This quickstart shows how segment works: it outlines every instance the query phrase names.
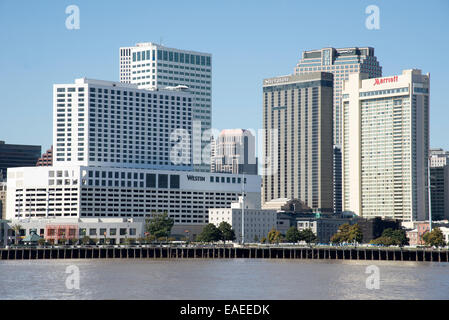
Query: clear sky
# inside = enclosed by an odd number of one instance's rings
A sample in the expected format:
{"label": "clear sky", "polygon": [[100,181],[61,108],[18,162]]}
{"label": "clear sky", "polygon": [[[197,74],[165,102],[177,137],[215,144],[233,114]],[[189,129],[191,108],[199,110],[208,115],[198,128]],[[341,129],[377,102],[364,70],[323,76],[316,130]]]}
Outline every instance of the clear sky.
{"label": "clear sky", "polygon": [[[358,0],[332,1],[281,1],[244,0],[136,1],[63,0],[43,1],[0,0],[0,140],[13,143],[42,145],[43,151],[52,144],[52,84],[57,83],[71,83],[77,76],[119,81],[118,51],[120,46],[133,45],[137,42],[160,42],[169,47],[207,52],[213,54],[212,105],[212,126],[217,129],[230,128],[260,128],[262,124],[262,82],[264,78],[292,73],[302,51],[327,47],[372,46],[383,68],[383,76],[398,74],[404,69],[419,68],[431,74],[431,146],[449,149],[449,0],[414,1]],[[364,9],[369,5],[377,5],[380,10],[380,30],[370,30],[365,27],[366,14]],[[66,6],[74,4],[80,8],[80,30],[66,29]]]}

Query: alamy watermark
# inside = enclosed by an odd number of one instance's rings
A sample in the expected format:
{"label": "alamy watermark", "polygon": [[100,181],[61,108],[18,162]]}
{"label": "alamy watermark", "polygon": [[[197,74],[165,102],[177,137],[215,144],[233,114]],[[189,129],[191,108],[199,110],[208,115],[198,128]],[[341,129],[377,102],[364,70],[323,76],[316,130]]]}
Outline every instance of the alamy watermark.
{"label": "alamy watermark", "polygon": [[366,280],[365,284],[367,289],[372,290],[376,290],[380,289],[380,270],[378,266],[374,265],[369,265],[368,267],[367,265],[365,272],[366,274],[370,274],[366,279]]}
{"label": "alamy watermark", "polygon": [[66,288],[70,290],[79,290],[80,288],[80,274],[79,267],[75,265],[68,265],[66,269],[65,273],[70,275],[66,278],[65,284]]}
{"label": "alamy watermark", "polygon": [[365,12],[368,16],[365,21],[365,27],[369,30],[379,30],[380,28],[380,10],[378,6],[374,5],[370,5],[366,7]]}
{"label": "alamy watermark", "polygon": [[66,17],[65,24],[66,28],[70,30],[76,30],[80,29],[80,10],[78,6],[76,5],[70,5],[66,7],[65,12],[65,13],[69,15]]}

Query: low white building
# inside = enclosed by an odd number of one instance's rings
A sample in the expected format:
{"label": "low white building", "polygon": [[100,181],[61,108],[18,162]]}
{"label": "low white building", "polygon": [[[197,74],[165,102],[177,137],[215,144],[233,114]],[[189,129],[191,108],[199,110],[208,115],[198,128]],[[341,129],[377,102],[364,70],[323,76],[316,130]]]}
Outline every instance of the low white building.
{"label": "low white building", "polygon": [[268,233],[271,229],[276,228],[277,220],[277,212],[274,210],[267,210],[261,209],[260,203],[260,194],[256,194],[246,194],[244,204],[244,210],[242,210],[243,206],[243,197],[239,197],[239,201],[231,203],[231,208],[217,208],[209,209],[209,223],[212,223],[218,227],[221,222],[226,222],[230,224],[235,233],[236,238],[235,242],[242,242],[242,215],[244,216],[243,237],[243,242],[248,243],[255,242],[259,242],[263,237],[267,237]]}
{"label": "low white building", "polygon": [[202,228],[208,223],[208,208],[230,208],[232,201],[237,201],[241,193],[243,181],[246,181],[245,188],[248,195],[260,196],[261,176],[253,175],[244,176],[229,174],[159,170],[67,165],[50,167],[8,168],[8,189],[6,218],[10,220],[25,219],[37,220],[41,219],[90,218],[150,218],[156,213],[166,212],[174,221],[173,234],[193,237],[201,232]]}
{"label": "low white building", "polygon": [[[9,227],[16,224],[21,226],[19,237],[23,238],[30,235],[31,230],[35,230],[37,234],[43,238],[48,242],[53,243],[57,243],[62,239],[68,240],[75,239],[81,239],[86,236],[97,242],[104,243],[107,238],[106,243],[120,244],[124,242],[126,238],[136,239],[145,236],[145,219],[127,218],[86,218],[82,219],[70,218],[60,218],[58,219],[27,219],[15,220],[9,223]],[[8,242],[13,243],[15,239],[10,229],[8,238]]]}

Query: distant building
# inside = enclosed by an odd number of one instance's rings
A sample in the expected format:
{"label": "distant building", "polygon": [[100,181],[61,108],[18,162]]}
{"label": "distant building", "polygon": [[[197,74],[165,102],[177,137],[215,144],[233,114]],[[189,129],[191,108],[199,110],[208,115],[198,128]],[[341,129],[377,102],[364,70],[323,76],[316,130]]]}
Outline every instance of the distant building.
{"label": "distant building", "polygon": [[119,51],[120,75],[120,82],[139,85],[140,87],[151,88],[158,88],[175,87],[180,85],[188,87],[193,96],[192,106],[193,130],[193,148],[195,151],[193,156],[194,170],[199,171],[210,172],[209,155],[206,163],[202,157],[209,142],[201,140],[202,134],[211,128],[212,88],[212,55],[208,53],[177,49],[178,48],[169,48],[160,44],[148,42],[137,43],[135,46],[120,47]]}
{"label": "distant building", "polygon": [[367,219],[360,217],[356,217],[352,219],[350,224],[358,224],[363,234],[363,242],[366,243],[381,236],[384,230],[390,228],[394,230],[401,229],[401,221],[398,219],[387,219],[378,217]]}
{"label": "distant building", "polygon": [[47,152],[43,154],[41,158],[39,158],[36,164],[36,166],[52,166],[53,164],[53,146],[51,146],[51,148],[46,151]]}
{"label": "distant building", "polygon": [[340,145],[342,142],[342,126],[343,112],[341,106],[342,86],[344,80],[348,80],[350,74],[359,73],[365,73],[369,78],[382,77],[382,69],[374,53],[374,48],[370,47],[365,47],[335,48],[328,47],[320,49],[303,51],[301,60],[298,63],[295,69],[295,74],[306,74],[320,71],[332,73],[334,75],[333,98],[333,128],[334,132],[333,136],[335,145]]}
{"label": "distant building", "polygon": [[428,221],[415,221],[405,225],[409,227],[409,228],[406,232],[407,237],[409,240],[409,244],[413,246],[414,245],[424,245],[423,235],[428,232],[430,231],[430,225]]}
{"label": "distant building", "polygon": [[298,218],[296,221],[298,230],[302,231],[306,229],[311,229],[317,237],[319,243],[330,243],[330,240],[334,234],[336,234],[340,226],[346,223],[351,223],[350,219],[345,218],[341,217],[328,217],[318,218],[314,217],[312,218]]}
{"label": "distant building", "polygon": [[216,172],[216,168],[214,159],[215,157],[216,152],[215,147],[216,149],[216,144],[215,139],[213,135],[211,135],[210,144],[211,159],[210,164],[210,171],[212,172]]}
{"label": "distant building", "polygon": [[221,131],[217,139],[213,142],[214,144],[211,148],[211,166],[211,172],[242,174],[257,174],[257,161],[255,153],[256,151],[255,138],[249,130],[243,129],[226,129]]}
{"label": "distant building", "polygon": [[439,148],[431,148],[430,151],[430,162],[431,168],[434,167],[443,167],[449,164],[449,151],[444,151],[443,149]]}
{"label": "distant building", "polygon": [[8,228],[9,230],[8,222],[5,220],[0,219],[0,247],[6,246],[8,243]]}
{"label": "distant building", "polygon": [[264,151],[262,197],[263,203],[280,198],[299,199],[315,211],[333,213],[333,168],[332,122],[333,74],[324,72],[276,77],[263,80],[263,120],[264,138],[263,147]]}
{"label": "distant building", "polygon": [[104,243],[107,238],[111,244],[116,244],[123,243],[126,238],[136,239],[145,236],[145,219],[141,218],[83,218],[79,219],[75,218],[68,218],[64,219],[48,219],[30,220],[26,219],[13,221],[22,226],[21,236],[29,236],[34,229],[36,233],[50,243],[58,243],[60,239],[73,240],[81,239],[85,236],[98,241],[96,242]]}
{"label": "distant building", "polygon": [[430,149],[430,174],[431,206],[432,220],[436,220],[449,219],[449,160],[448,162],[449,152],[446,152],[441,149]]}
{"label": "distant building", "polygon": [[[275,210],[265,210],[260,207],[260,195],[248,195],[245,197],[244,216],[244,243],[259,242],[262,238],[267,237],[268,233],[272,228],[276,229],[277,218],[277,214]],[[239,196],[239,201],[231,204],[231,208],[217,208],[209,209],[209,223],[212,223],[218,227],[222,221],[229,223],[234,231],[236,237],[235,242],[242,242],[242,216],[243,198]]]}
{"label": "distant building", "polygon": [[333,175],[334,183],[333,187],[334,187],[333,191],[334,209],[334,214],[342,214],[342,158],[341,145],[334,145],[333,162]]}
{"label": "distant building", "polygon": [[278,211],[294,213],[311,213],[314,211],[303,202],[297,199],[279,198],[264,203],[262,206],[263,209],[275,210]]}
{"label": "distant building", "polygon": [[7,144],[3,141],[0,141],[0,181],[6,180],[7,176],[7,168],[20,167],[28,167],[35,166],[37,161],[41,154],[41,146],[31,145],[27,145]]}
{"label": "distant building", "polygon": [[6,203],[7,187],[7,183],[5,182],[0,182],[0,220],[2,219],[6,219],[6,207],[7,201]]}

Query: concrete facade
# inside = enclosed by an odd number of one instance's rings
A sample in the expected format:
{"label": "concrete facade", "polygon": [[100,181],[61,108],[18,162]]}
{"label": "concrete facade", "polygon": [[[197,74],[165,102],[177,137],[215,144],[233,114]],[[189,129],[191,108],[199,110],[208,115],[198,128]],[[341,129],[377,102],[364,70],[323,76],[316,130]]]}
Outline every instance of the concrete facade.
{"label": "concrete facade", "polygon": [[348,81],[344,81],[342,98],[343,108],[343,164],[342,168],[343,184],[343,211],[350,211],[360,216],[369,218],[378,216],[406,221],[425,220],[428,216],[427,168],[429,144],[429,110],[430,80],[429,75],[423,75],[420,70],[404,70],[402,74],[391,77],[368,79],[366,75],[351,74]]}
{"label": "concrete facade", "polygon": [[263,129],[265,130],[263,148],[263,176],[262,195],[263,203],[280,198],[299,199],[315,211],[333,212],[333,171],[332,122],[333,76],[331,73],[317,72],[312,74],[287,76],[265,79],[263,83]]}
{"label": "concrete facade", "polygon": [[212,55],[208,53],[170,48],[159,44],[148,42],[142,42],[132,46],[119,48],[120,70],[120,82],[139,85],[150,89],[159,88],[175,87],[180,85],[188,87],[193,96],[192,107],[193,143],[194,155],[193,153],[194,171],[210,172],[210,157],[209,142],[203,137],[211,127],[212,91]]}
{"label": "concrete facade", "polygon": [[[235,233],[236,238],[235,242],[242,243],[242,230],[244,234],[243,237],[245,243],[258,242],[263,238],[267,238],[268,233],[272,228],[276,229],[277,218],[277,214],[275,210],[265,210],[260,208],[260,196],[254,195],[246,195],[245,200],[244,210],[242,210],[243,206],[243,199],[241,196],[238,202],[232,203],[231,208],[215,208],[209,209],[209,222],[212,223],[218,227],[221,222],[226,222],[230,224]],[[242,217],[243,215],[244,224],[242,229]]]}

